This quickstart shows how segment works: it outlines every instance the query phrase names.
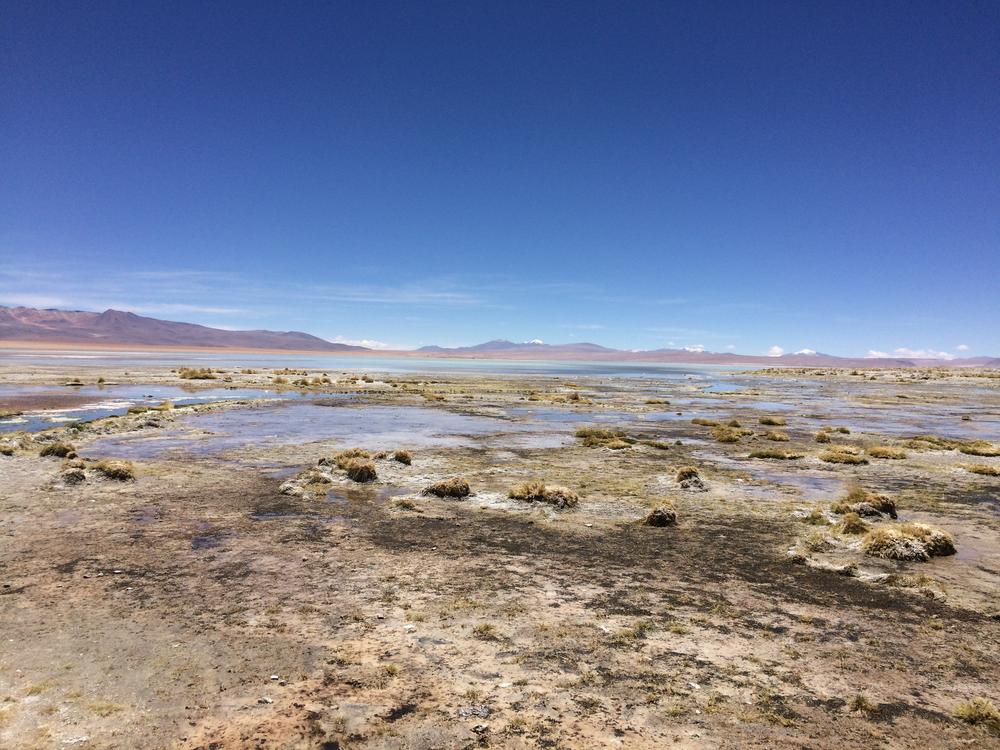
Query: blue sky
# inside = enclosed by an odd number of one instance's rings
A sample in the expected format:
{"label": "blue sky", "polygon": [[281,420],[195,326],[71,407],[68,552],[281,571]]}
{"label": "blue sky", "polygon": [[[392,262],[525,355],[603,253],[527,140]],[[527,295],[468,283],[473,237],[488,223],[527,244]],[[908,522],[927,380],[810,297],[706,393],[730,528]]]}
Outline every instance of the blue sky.
{"label": "blue sky", "polygon": [[112,307],[217,326],[307,330],[320,336],[400,346],[468,344],[491,338],[593,341],[623,348],[694,347],[755,353],[809,348],[842,355],[905,349],[950,355],[1000,352],[1000,3],[768,3],[416,2],[394,3],[6,3],[0,27],[0,303],[95,309]]}

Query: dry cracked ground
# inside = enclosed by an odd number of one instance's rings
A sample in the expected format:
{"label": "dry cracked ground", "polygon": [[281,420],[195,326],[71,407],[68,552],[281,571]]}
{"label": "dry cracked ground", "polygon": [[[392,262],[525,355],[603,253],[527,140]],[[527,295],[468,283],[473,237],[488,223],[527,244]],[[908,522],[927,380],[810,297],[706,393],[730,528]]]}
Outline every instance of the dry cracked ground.
{"label": "dry cracked ground", "polygon": [[[732,375],[718,391],[684,379],[372,375],[227,371],[212,374],[215,382],[305,393],[294,402],[260,399],[135,413],[37,432],[0,434],[0,521],[0,748],[765,748],[1000,748],[1000,718],[988,710],[1000,702],[1000,477],[1000,457],[990,454],[1000,436],[1000,380],[982,374],[810,371]],[[0,371],[0,382],[25,386],[7,411],[32,410],[32,387],[69,381],[200,385],[168,369],[51,369]],[[917,521],[949,533],[958,553],[911,561],[865,555],[865,534]],[[832,507],[854,487],[894,502],[899,516],[861,514],[862,532],[852,535]],[[530,479],[570,488],[580,501],[567,509],[508,498],[509,489]],[[339,450],[367,449],[378,479],[357,484],[332,460]],[[468,480],[471,496],[443,499],[421,491],[454,476]],[[655,506],[676,512],[676,524],[650,527],[641,521]],[[102,472],[100,459],[131,460],[130,476]],[[34,406],[72,403],[71,385]],[[696,468],[699,481],[678,484],[677,471]],[[393,459],[394,449],[410,449],[410,465]],[[750,458],[780,449],[795,458]],[[860,460],[824,461],[830,450]]]}

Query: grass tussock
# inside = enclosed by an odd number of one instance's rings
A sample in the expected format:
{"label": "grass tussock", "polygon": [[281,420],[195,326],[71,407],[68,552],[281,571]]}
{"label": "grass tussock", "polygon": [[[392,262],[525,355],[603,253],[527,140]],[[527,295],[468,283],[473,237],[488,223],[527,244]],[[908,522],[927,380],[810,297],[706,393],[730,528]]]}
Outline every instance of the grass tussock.
{"label": "grass tussock", "polygon": [[900,460],[907,458],[907,453],[903,449],[893,446],[880,445],[868,448],[866,452],[870,457],[879,459]]}
{"label": "grass tussock", "polygon": [[394,451],[392,455],[393,460],[404,465],[412,465],[412,454],[410,451],[403,449]]}
{"label": "grass tussock", "polygon": [[1000,477],[1000,468],[991,466],[984,464],[976,464],[972,465],[968,465],[964,467],[966,471],[976,474],[986,476]]}
{"label": "grass tussock", "polygon": [[40,456],[45,457],[71,458],[77,455],[75,447],[71,444],[63,442],[57,442],[46,445],[40,452]]}
{"label": "grass tussock", "polygon": [[712,438],[717,442],[722,443],[737,443],[743,435],[742,431],[738,429],[720,425],[713,428],[711,431]]}
{"label": "grass tussock", "polygon": [[790,438],[788,434],[784,432],[780,431],[772,430],[764,434],[765,439],[772,441],[779,442],[788,442]]}
{"label": "grass tussock", "polygon": [[787,421],[784,417],[774,416],[764,416],[759,419],[759,424],[766,426],[787,426]]}
{"label": "grass tussock", "polygon": [[693,478],[699,478],[699,471],[696,467],[690,466],[685,466],[678,469],[675,476],[676,482],[680,483]]}
{"label": "grass tussock", "polygon": [[815,434],[815,442],[825,444],[831,443],[832,439],[829,433],[825,431],[821,431]]}
{"label": "grass tussock", "polygon": [[803,454],[790,451],[775,447],[756,449],[749,454],[749,458],[760,459],[785,460],[795,460],[803,458]]}
{"label": "grass tussock", "polygon": [[982,697],[975,697],[956,706],[953,712],[955,717],[968,724],[982,727],[993,734],[1000,735],[1000,711],[989,699]]}
{"label": "grass tussock", "polygon": [[179,370],[178,375],[181,379],[194,380],[212,380],[217,379],[216,374],[209,368],[190,368],[184,367]]}
{"label": "grass tussock", "polygon": [[670,405],[670,401],[665,399],[653,398],[645,400],[645,404],[650,405]]}
{"label": "grass tussock", "polygon": [[981,457],[995,457],[1000,456],[1000,446],[995,445],[986,441],[973,441],[962,445],[957,449],[963,454]]}
{"label": "grass tussock", "polygon": [[15,452],[15,448],[13,445],[6,443],[0,443],[0,455],[7,456],[13,456]]}
{"label": "grass tussock", "polygon": [[471,492],[469,484],[464,478],[458,477],[454,477],[439,481],[429,486],[423,490],[423,493],[442,498],[463,498],[469,496]]}
{"label": "grass tussock", "polygon": [[375,465],[370,459],[357,457],[349,459],[346,463],[344,469],[349,479],[355,482],[362,483],[372,482],[377,478],[377,474]]}
{"label": "grass tussock", "polygon": [[895,526],[879,526],[868,532],[862,540],[862,551],[870,556],[886,559],[913,561],[927,561],[930,557],[951,555],[956,551],[953,537],[948,533],[927,524],[911,522]]}
{"label": "grass tussock", "polygon": [[719,427],[720,423],[714,420],[699,417],[691,420],[691,423],[695,425],[710,427]]}
{"label": "grass tussock", "polygon": [[640,521],[643,525],[655,527],[664,527],[676,525],[677,521],[677,511],[673,504],[669,502],[652,510]]}
{"label": "grass tussock", "polygon": [[823,451],[819,456],[819,460],[829,463],[851,465],[866,465],[869,463],[868,459],[853,450],[850,450],[845,446]]}
{"label": "grass tussock", "polygon": [[585,447],[605,447],[615,450],[620,450],[629,447],[634,441],[629,440],[622,431],[603,428],[586,427],[584,428],[578,428],[575,433],[575,437],[580,440]]}
{"label": "grass tussock", "polygon": [[130,462],[121,460],[102,460],[93,467],[108,479],[119,481],[131,481],[135,479],[135,471],[133,466]]}
{"label": "grass tussock", "polygon": [[579,501],[577,493],[565,487],[559,486],[547,486],[539,481],[532,481],[518,485],[509,491],[508,496],[512,499],[528,502],[544,502],[558,508],[568,508],[575,507]]}
{"label": "grass tussock", "polygon": [[843,515],[842,520],[837,529],[841,534],[855,535],[866,534],[871,528],[856,512],[849,512]]}
{"label": "grass tussock", "polygon": [[852,712],[868,714],[877,710],[878,706],[870,700],[862,693],[857,693],[848,703],[848,707]]}
{"label": "grass tussock", "polygon": [[359,448],[352,448],[338,452],[334,457],[334,461],[337,467],[342,470],[346,470],[350,462],[355,459],[371,459],[371,454],[367,450]]}
{"label": "grass tussock", "polygon": [[844,515],[852,512],[861,515],[869,515],[883,514],[895,519],[897,516],[897,508],[894,500],[885,495],[867,490],[859,486],[851,488],[845,496],[831,505],[831,510],[838,515]]}

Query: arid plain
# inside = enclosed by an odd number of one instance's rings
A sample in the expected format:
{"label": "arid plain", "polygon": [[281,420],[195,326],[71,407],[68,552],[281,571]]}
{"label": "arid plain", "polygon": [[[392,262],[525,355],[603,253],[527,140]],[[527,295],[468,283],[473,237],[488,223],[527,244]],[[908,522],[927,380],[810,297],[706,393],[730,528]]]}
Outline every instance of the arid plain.
{"label": "arid plain", "polygon": [[[0,409],[10,426],[0,436],[0,744],[5,748],[719,748],[937,748],[1000,747],[1000,596],[1000,372],[983,370],[784,370],[649,377],[362,373],[225,368],[183,372],[167,366],[2,367]],[[85,406],[98,383],[111,394],[151,391],[125,414],[24,432],[14,429],[23,415]],[[231,400],[160,401],[155,390],[189,394],[235,389]]]}

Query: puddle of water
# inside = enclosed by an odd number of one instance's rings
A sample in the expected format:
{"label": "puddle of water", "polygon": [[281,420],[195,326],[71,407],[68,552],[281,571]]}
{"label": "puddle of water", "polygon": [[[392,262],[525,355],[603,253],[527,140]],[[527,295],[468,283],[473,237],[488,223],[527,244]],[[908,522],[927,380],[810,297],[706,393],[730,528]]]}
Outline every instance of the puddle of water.
{"label": "puddle of water", "polygon": [[88,386],[68,388],[61,386],[0,385],[0,403],[4,403],[16,410],[21,403],[54,403],[52,408],[28,409],[18,416],[0,419],[0,433],[22,430],[33,432],[76,421],[88,421],[104,417],[122,415],[132,406],[154,406],[168,399],[178,406],[218,401],[269,398],[294,400],[313,396],[297,392],[279,392],[267,389],[229,388],[223,387],[200,389],[163,385],[132,385]]}
{"label": "puddle of water", "polygon": [[330,440],[371,450],[402,448],[473,446],[477,438],[493,436],[504,445],[513,445],[522,440],[520,447],[543,447],[561,445],[569,436],[553,436],[551,427],[543,424],[516,422],[490,417],[463,415],[432,408],[401,406],[334,406],[298,402],[181,417],[174,426],[150,435],[146,433],[127,433],[98,439],[81,452],[87,456],[111,456],[140,460],[174,455],[237,456],[238,452],[252,447],[293,445]]}

